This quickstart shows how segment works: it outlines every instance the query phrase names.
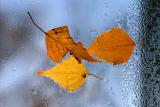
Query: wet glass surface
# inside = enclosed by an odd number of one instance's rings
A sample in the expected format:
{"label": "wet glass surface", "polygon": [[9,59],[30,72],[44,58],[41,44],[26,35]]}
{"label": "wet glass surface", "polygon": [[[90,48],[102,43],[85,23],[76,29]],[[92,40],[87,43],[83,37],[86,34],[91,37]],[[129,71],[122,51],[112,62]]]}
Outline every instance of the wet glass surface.
{"label": "wet glass surface", "polygon": [[[150,2],[149,0],[145,2],[137,0],[61,0],[9,0],[1,0],[0,3],[0,49],[0,107],[142,107],[159,107],[159,97],[152,97],[158,95],[159,95],[159,75],[160,69],[159,65],[160,60],[159,53],[160,49],[159,42],[160,37],[159,34],[159,7],[160,2]],[[48,58],[45,43],[45,35],[33,25],[27,14],[28,10],[32,15],[37,24],[46,31],[53,28],[66,25],[68,26],[71,35],[75,41],[80,41],[87,47],[97,35],[113,27],[121,27],[128,31],[132,39],[136,42],[140,39],[144,41],[145,45],[137,45],[128,63],[120,65],[114,65],[107,63],[93,64],[83,61],[89,72],[97,75],[103,78],[103,81],[90,77],[89,77],[83,86],[78,90],[74,92],[68,92],[50,79],[34,74],[37,71],[42,71],[56,65]]]}

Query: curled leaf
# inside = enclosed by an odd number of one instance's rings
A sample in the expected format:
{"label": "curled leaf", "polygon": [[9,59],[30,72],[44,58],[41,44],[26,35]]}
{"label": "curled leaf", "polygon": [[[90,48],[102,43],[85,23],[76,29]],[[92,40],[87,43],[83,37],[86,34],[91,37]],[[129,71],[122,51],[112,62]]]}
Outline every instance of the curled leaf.
{"label": "curled leaf", "polygon": [[[30,13],[28,11],[28,14],[34,25],[45,34],[46,34],[46,44],[48,56],[53,60],[51,61],[58,62],[69,52],[71,53],[80,63],[82,59],[84,59],[90,62],[93,62],[97,60],[94,59],[88,54],[87,50],[83,47],[82,46],[84,45],[79,45],[79,43],[75,43],[71,36],[70,37],[69,31],[67,26],[63,26],[61,27],[55,28],[46,32],[36,24],[32,17]],[[75,51],[75,49],[78,47],[79,50]],[[81,53],[80,54],[80,55],[77,54]],[[85,56],[82,56],[83,55]]]}
{"label": "curled leaf", "polygon": [[48,31],[46,35],[46,43],[48,55],[54,62],[58,62],[65,56],[67,52],[71,52],[69,53],[72,54],[80,63],[82,59],[88,60],[86,61],[90,62],[96,62],[96,60],[91,57],[88,53],[86,49],[84,48],[82,43],[81,42],[75,43],[73,39],[70,36],[69,31],[67,26],[62,26],[64,27],[59,27]]}
{"label": "curled leaf", "polygon": [[[71,48],[71,52],[78,61],[81,62],[82,59],[84,59],[88,61],[89,62],[97,62],[99,61],[95,59],[89,55],[88,51],[84,48],[82,43],[80,42],[76,43],[78,44],[74,44],[73,48]],[[77,55],[77,53],[78,53],[78,54]]]}
{"label": "curled leaf", "polygon": [[75,44],[73,40],[70,36],[68,29],[68,27],[66,26],[62,26],[64,27],[59,27],[48,31],[46,35],[46,44],[48,56],[55,62],[59,62],[68,52],[68,49],[66,48],[72,48],[72,45]]}
{"label": "curled leaf", "polygon": [[87,49],[89,53],[98,57],[101,59],[107,61],[105,62],[110,62],[114,64],[121,64],[128,61],[134,49],[135,45],[135,44],[129,36],[129,34],[127,32],[120,28],[112,28],[110,31],[102,33],[101,35],[97,37],[95,41],[91,43],[90,47]]}

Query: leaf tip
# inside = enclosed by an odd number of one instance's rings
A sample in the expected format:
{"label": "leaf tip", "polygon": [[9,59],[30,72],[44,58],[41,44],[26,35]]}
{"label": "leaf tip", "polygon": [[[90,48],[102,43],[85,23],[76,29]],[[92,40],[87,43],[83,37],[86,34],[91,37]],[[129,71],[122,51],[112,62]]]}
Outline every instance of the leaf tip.
{"label": "leaf tip", "polygon": [[45,73],[42,72],[35,72],[35,74],[41,75]]}
{"label": "leaf tip", "polygon": [[141,40],[137,40],[139,41],[135,44],[144,45],[144,42]]}

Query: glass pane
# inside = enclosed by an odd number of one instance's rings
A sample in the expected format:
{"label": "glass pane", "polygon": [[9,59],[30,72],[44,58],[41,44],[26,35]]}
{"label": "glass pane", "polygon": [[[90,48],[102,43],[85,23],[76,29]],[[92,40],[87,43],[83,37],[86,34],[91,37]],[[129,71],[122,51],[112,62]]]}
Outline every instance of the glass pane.
{"label": "glass pane", "polygon": [[[143,58],[142,51],[146,51],[141,45],[137,45],[128,63],[120,65],[114,65],[110,63],[89,63],[86,61],[82,61],[87,68],[89,72],[94,74],[103,78],[103,80],[99,80],[91,76],[89,76],[83,86],[76,91],[72,92],[67,91],[50,79],[35,74],[35,72],[48,69],[56,65],[48,56],[47,53],[45,41],[45,34],[38,29],[33,24],[27,13],[29,11],[37,24],[45,31],[58,27],[66,25],[69,29],[71,35],[76,42],[81,41],[84,45],[87,48],[96,37],[103,32],[115,27],[119,27],[124,29],[129,33],[131,38],[136,42],[141,39],[146,40],[141,35],[145,35],[143,25],[147,23],[143,16],[147,15],[143,9],[146,5],[147,8],[147,2],[143,2],[138,0],[0,0],[0,33],[1,31],[0,47],[0,107],[139,107],[141,104],[141,98],[143,93],[141,89],[144,82],[142,81],[144,77],[142,72],[146,66],[142,64],[144,59]],[[158,69],[158,66],[154,67],[148,67],[148,69]],[[64,59],[70,55],[68,54]]]}

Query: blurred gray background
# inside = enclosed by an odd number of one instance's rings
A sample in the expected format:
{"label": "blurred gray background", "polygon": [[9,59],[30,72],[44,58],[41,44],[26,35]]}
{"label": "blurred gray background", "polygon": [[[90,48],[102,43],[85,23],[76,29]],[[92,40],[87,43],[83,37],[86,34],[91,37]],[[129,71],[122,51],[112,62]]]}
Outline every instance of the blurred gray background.
{"label": "blurred gray background", "polygon": [[93,64],[83,61],[89,71],[103,78],[102,82],[92,77],[89,77],[83,86],[78,90],[74,92],[68,92],[49,79],[41,76],[35,75],[34,72],[38,71],[42,71],[51,67],[55,64],[48,58],[45,46],[45,35],[34,26],[28,16],[27,11],[31,13],[34,19],[39,26],[46,31],[53,28],[65,25],[69,27],[70,32],[75,41],[80,41],[87,47],[97,35],[113,27],[121,27],[128,31],[134,41],[137,41],[139,33],[138,35],[135,31],[137,27],[132,24],[136,23],[136,17],[139,13],[138,8],[134,8],[134,5],[138,2],[135,0],[0,0],[0,107],[137,107],[136,105],[139,98],[135,93],[139,90],[139,86],[135,87],[136,81],[139,71],[138,67],[140,58],[137,46],[128,63],[122,65],[114,66],[111,64],[104,63],[98,64]]}

